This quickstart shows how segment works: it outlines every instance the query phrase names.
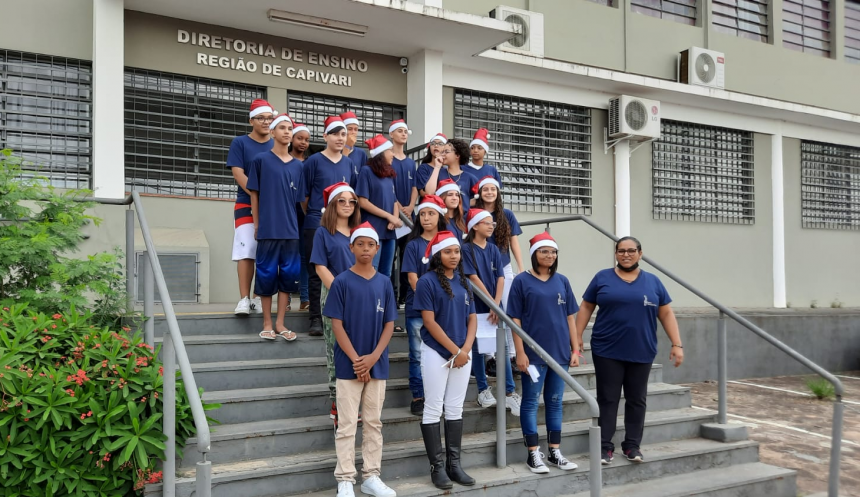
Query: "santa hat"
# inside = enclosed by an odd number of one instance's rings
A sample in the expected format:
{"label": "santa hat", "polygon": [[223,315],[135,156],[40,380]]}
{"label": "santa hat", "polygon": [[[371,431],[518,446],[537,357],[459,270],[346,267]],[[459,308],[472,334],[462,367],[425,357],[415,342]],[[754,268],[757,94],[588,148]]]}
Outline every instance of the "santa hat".
{"label": "santa hat", "polygon": [[294,123],[290,117],[285,113],[281,114],[275,118],[269,126],[269,130],[274,130],[277,126],[280,123],[284,121],[288,121],[289,123],[294,125]]}
{"label": "santa hat", "polygon": [[407,128],[407,133],[411,135],[412,131],[408,129],[406,122],[402,119],[398,119],[391,122],[388,133],[390,134],[397,129],[402,128]]}
{"label": "santa hat", "polygon": [[431,257],[440,251],[448,247],[455,245],[459,246],[459,242],[454,234],[449,231],[439,231],[434,237],[428,245],[425,251],[425,257],[421,259],[424,264],[428,264]]}
{"label": "santa hat", "polygon": [[[469,210],[467,224],[467,230],[470,231],[479,223],[483,220],[487,218],[492,218],[492,214],[488,210],[480,209],[473,208]],[[464,233],[464,238],[468,235]]]}
{"label": "santa hat", "polygon": [[266,100],[262,99],[254,99],[250,107],[249,117],[252,118],[262,113],[266,113],[266,112],[274,114],[276,113],[270,104]]}
{"label": "santa hat", "polygon": [[368,237],[373,239],[377,243],[379,243],[378,235],[376,231],[369,222],[366,221],[351,230],[350,244],[353,244],[358,237]]}
{"label": "santa hat", "polygon": [[354,196],[355,194],[354,190],[350,187],[348,183],[343,182],[339,182],[334,184],[327,187],[323,190],[323,206],[321,209],[321,213],[325,213],[325,207],[339,194],[345,192],[351,192]]}
{"label": "santa hat", "polygon": [[446,193],[451,191],[455,191],[460,192],[459,186],[453,180],[449,179],[443,179],[437,183],[436,194],[441,197]]}
{"label": "santa hat", "polygon": [[324,124],[324,134],[329,134],[333,130],[339,127],[345,128],[345,124],[339,116],[331,116],[326,118]]}
{"label": "santa hat", "polygon": [[447,144],[448,140],[446,136],[442,133],[438,133],[434,136],[429,139],[428,143],[428,147],[432,142],[436,141],[440,141],[444,144]]}
{"label": "santa hat", "polygon": [[352,111],[348,111],[340,114],[340,118],[345,125],[353,124],[358,125],[360,124],[358,118]]}
{"label": "santa hat", "polygon": [[488,175],[479,180],[473,187],[472,190],[475,199],[479,199],[481,190],[484,186],[489,185],[494,185],[499,191],[500,187],[499,182],[493,177]]}
{"label": "santa hat", "polygon": [[486,152],[490,151],[488,143],[490,136],[487,128],[479,128],[475,133],[473,139],[470,143],[470,147],[477,144],[484,148]]}
{"label": "santa hat", "polygon": [[310,131],[309,129],[305,124],[297,123],[294,122],[294,126],[293,133],[294,135],[299,133],[300,132],[304,131],[309,133],[310,135]]}
{"label": "santa hat", "polygon": [[390,149],[394,146],[392,143],[380,134],[378,134],[370,139],[364,142],[367,146],[369,150],[369,154],[372,159],[377,156],[386,150]]}
{"label": "santa hat", "polygon": [[534,252],[540,248],[545,247],[550,247],[558,250],[558,246],[554,239],[550,236],[549,232],[545,231],[535,236],[529,241],[530,245],[530,256],[534,254]]}
{"label": "santa hat", "polygon": [[445,205],[443,200],[439,196],[430,194],[424,196],[420,204],[416,207],[415,212],[419,214],[421,210],[425,208],[431,208],[443,215],[447,214],[447,209]]}

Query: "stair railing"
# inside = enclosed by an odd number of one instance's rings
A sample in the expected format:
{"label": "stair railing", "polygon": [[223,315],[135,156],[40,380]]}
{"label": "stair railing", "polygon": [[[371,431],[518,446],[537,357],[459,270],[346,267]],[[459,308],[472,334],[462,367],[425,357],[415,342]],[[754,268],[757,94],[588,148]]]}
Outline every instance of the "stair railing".
{"label": "stair railing", "polygon": [[[720,312],[717,324],[718,348],[718,422],[723,425],[727,424],[727,351],[726,316],[727,316],[825,379],[833,385],[835,394],[831,438],[831,453],[828,484],[828,497],[838,497],[841,443],[844,406],[842,399],[844,389],[840,380],[817,364],[727,307],[718,302],[650,258],[643,255],[642,260],[715,308]],[[574,221],[581,221],[615,242],[619,239],[584,215],[570,215],[520,222],[520,226],[546,225],[545,231],[550,232],[550,224]]]}
{"label": "stair railing", "polygon": [[197,449],[202,455],[202,461],[196,464],[196,497],[211,497],[211,462],[206,460],[211,448],[209,427],[176,316],[143,207],[139,193],[134,192],[122,199],[85,198],[80,200],[107,205],[134,205],[134,209],[126,210],[125,224],[126,234],[126,287],[128,296],[127,309],[133,312],[134,272],[134,262],[135,248],[134,244],[135,216],[136,212],[146,249],[142,260],[144,284],[144,341],[154,347],[154,290],[157,286],[167,324],[167,331],[164,335],[162,353],[164,373],[163,380],[163,432],[167,438],[163,471],[163,483],[162,496],[175,497],[176,461],[175,421],[176,409],[176,366],[178,362],[196,429]]}

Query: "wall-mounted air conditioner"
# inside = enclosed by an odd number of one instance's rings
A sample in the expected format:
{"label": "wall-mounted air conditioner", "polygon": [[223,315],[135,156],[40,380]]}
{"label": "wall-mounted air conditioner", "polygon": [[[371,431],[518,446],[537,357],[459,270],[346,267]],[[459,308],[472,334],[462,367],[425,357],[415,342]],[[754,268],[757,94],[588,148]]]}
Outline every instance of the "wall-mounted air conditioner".
{"label": "wall-mounted air conditioner", "polygon": [[661,124],[660,102],[624,95],[609,99],[609,119],[608,134],[609,138],[630,138],[643,140],[645,139],[660,138]]}
{"label": "wall-mounted air conditioner", "polygon": [[679,68],[679,81],[682,83],[717,88],[725,88],[725,55],[719,52],[693,47],[680,53]]}
{"label": "wall-mounted air conditioner", "polygon": [[544,57],[544,23],[543,14],[501,5],[489,12],[490,17],[501,20],[521,26],[522,30],[521,34],[495,47],[499,50],[538,57]]}

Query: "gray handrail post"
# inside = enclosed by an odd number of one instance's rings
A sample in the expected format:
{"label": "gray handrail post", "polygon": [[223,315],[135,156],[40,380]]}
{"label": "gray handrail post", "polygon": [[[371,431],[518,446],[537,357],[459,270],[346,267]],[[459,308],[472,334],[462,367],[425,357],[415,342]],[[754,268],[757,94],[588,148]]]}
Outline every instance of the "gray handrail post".
{"label": "gray handrail post", "polygon": [[589,474],[590,494],[593,497],[600,496],[602,488],[602,464],[601,460],[602,448],[601,430],[599,426],[599,417],[592,417],[592,426],[589,426],[589,456],[590,470]]}
{"label": "gray handrail post", "polygon": [[719,317],[717,325],[718,329],[718,387],[719,391],[718,400],[718,422],[723,425],[727,424],[727,335],[725,314],[721,311]]}
{"label": "gray handrail post", "polygon": [[[506,435],[507,419],[505,398],[506,396],[506,381],[507,369],[510,365],[505,348],[507,342],[506,337],[506,331],[503,323],[500,319],[496,333],[496,387],[497,391],[496,416],[496,436],[497,468],[504,468],[506,465],[506,448],[507,442]],[[501,359],[503,355],[505,360]]]}
{"label": "gray handrail post", "polygon": [[841,442],[844,404],[842,404],[842,395],[837,395],[834,401],[833,424],[831,447],[831,451],[828,486],[828,497],[838,497],[839,479],[839,468],[841,448]]}
{"label": "gray handrail post", "polygon": [[143,278],[144,306],[144,314],[145,318],[144,325],[144,340],[147,345],[154,346],[154,276],[149,259],[149,252],[144,252],[141,262],[141,273]]}
{"label": "gray handrail post", "polygon": [[135,222],[135,211],[129,208],[125,212],[125,234],[126,240],[125,255],[126,277],[126,296],[127,298],[126,307],[127,312],[130,316],[134,311],[134,280],[135,248],[134,244]]}
{"label": "gray handrail post", "polygon": [[163,471],[163,497],[175,497],[176,442],[175,437],[176,393],[176,355],[172,333],[168,330],[164,335],[162,351],[162,359],[164,371],[163,382],[164,397],[163,402],[163,432],[167,439],[165,443],[166,447]]}

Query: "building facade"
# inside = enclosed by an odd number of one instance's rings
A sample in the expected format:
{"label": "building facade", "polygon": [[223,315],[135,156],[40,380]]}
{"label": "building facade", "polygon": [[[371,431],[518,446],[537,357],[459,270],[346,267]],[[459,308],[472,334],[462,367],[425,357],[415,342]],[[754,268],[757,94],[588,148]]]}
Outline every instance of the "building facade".
{"label": "building facade", "polygon": [[[313,141],[320,142],[323,117],[352,109],[362,121],[362,140],[385,130],[392,119],[405,118],[414,131],[409,146],[418,147],[439,130],[451,137],[470,138],[479,126],[491,129],[489,162],[499,167],[505,184],[504,198],[521,221],[581,213],[609,230],[639,237],[646,253],[724,304],[742,307],[860,306],[851,255],[860,251],[860,2],[852,0],[430,0],[420,3],[392,0],[246,1],[208,0],[35,0],[5,4],[0,40],[0,148],[11,148],[56,186],[93,188],[99,197],[119,198],[134,189],[142,193],[155,238],[181,302],[235,302],[236,274],[230,258],[234,183],[224,163],[231,138],[248,131],[247,106],[253,98],[265,98],[311,128]],[[562,248],[559,265],[581,294],[594,272],[612,263],[612,246],[606,238],[579,222],[551,226]],[[609,125],[609,100],[621,94],[660,102],[660,137],[651,141],[607,149],[604,129]],[[679,82],[679,53],[696,46],[723,54],[724,86],[717,88]],[[98,207],[96,211],[105,221],[85,245],[88,252],[123,244],[124,217],[119,207]],[[535,14],[527,23],[490,17],[498,3]],[[698,297],[667,283],[677,306],[702,306]],[[542,228],[526,228],[521,245]],[[493,48],[505,42],[525,53]],[[303,16],[326,19],[323,26]]]}

